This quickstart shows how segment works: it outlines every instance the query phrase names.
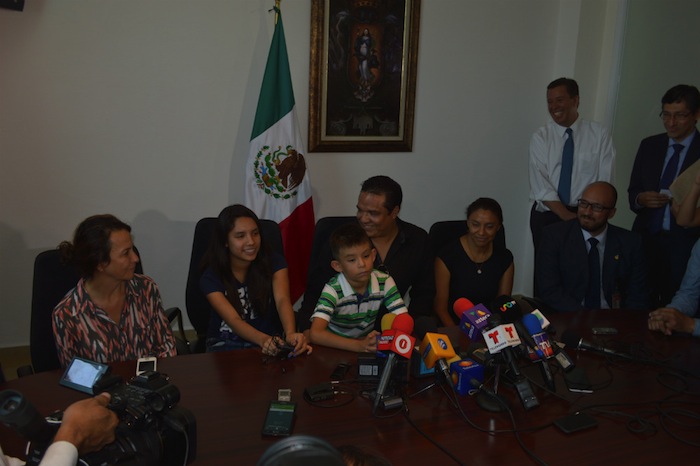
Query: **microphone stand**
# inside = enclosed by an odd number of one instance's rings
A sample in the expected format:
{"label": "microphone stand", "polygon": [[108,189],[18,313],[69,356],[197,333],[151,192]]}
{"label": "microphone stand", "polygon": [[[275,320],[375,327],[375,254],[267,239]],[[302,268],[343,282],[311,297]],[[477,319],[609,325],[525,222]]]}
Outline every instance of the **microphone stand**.
{"label": "microphone stand", "polygon": [[[453,403],[456,403],[456,390],[449,377],[445,372],[446,364],[445,360],[440,360],[435,365],[435,377],[431,383],[420,389],[416,392],[408,396],[410,398],[417,396],[437,386],[438,386]],[[447,391],[444,386],[445,382],[451,388],[451,392]],[[450,398],[450,393],[454,396],[454,400]]]}
{"label": "microphone stand", "polygon": [[498,393],[498,389],[500,381],[501,369],[503,364],[502,357],[499,353],[498,357],[492,360],[495,365],[493,383],[493,390],[479,390],[475,397],[476,404],[481,408],[487,411],[497,413],[505,411],[509,408],[509,402],[504,396]]}

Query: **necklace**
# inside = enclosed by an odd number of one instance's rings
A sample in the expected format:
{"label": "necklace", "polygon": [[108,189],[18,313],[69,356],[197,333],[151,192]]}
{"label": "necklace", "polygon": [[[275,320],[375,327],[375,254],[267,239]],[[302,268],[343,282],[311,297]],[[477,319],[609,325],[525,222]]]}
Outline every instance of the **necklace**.
{"label": "necklace", "polygon": [[[478,275],[482,275],[482,268],[485,262],[489,260],[492,254],[492,249],[488,250],[485,253],[480,251],[478,255],[476,251],[472,251],[472,250],[466,235],[460,239],[469,259],[474,263],[477,269],[476,271]],[[474,259],[478,256],[484,259],[479,262]]]}

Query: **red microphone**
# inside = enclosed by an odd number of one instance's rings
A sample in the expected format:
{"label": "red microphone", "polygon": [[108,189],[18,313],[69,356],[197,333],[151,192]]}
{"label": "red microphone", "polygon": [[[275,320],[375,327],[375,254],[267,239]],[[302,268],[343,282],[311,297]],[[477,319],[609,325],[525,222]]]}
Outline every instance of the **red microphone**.
{"label": "red microphone", "polygon": [[483,304],[474,305],[468,298],[458,298],[453,305],[453,311],[460,319],[459,327],[470,340],[474,341],[481,336],[481,332],[487,325],[487,321],[491,313]]}
{"label": "red microphone", "polygon": [[[392,343],[395,337],[399,332],[410,335],[413,332],[414,322],[413,318],[408,313],[396,314],[386,314],[382,319],[382,332],[378,340],[377,347],[377,351],[392,351]],[[389,329],[385,329],[385,322],[391,322],[391,326]],[[387,319],[387,315],[392,315],[394,319]]]}
{"label": "red microphone", "polygon": [[405,312],[396,316],[392,323],[391,327],[393,330],[397,330],[410,335],[413,331],[414,325],[414,320],[409,314]]}
{"label": "red microphone", "polygon": [[[403,313],[396,316],[392,323],[392,328],[382,333],[378,346],[378,350],[381,349],[389,350],[390,352],[384,367],[375,396],[373,406],[373,412],[375,412],[381,401],[386,391],[392,371],[396,362],[396,354],[408,359],[411,355],[415,344],[415,338],[409,334],[413,331],[414,323],[413,318],[407,313]],[[387,342],[385,336],[390,338]]]}
{"label": "red microphone", "polygon": [[461,319],[462,315],[468,310],[474,307],[474,304],[468,299],[463,297],[457,299],[453,304],[453,311],[457,317]]}

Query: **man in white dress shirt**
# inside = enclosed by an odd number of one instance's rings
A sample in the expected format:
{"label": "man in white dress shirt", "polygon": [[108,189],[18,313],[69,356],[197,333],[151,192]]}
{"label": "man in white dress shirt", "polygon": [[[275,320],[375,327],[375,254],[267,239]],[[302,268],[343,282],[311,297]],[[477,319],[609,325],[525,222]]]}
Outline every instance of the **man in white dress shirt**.
{"label": "man in white dress shirt", "polygon": [[[568,78],[559,78],[547,85],[547,104],[552,120],[533,134],[529,150],[529,164],[530,198],[534,203],[531,212],[530,223],[535,251],[538,249],[542,229],[549,224],[577,218],[577,202],[588,185],[596,181],[605,181],[613,184],[614,174],[615,151],[609,131],[600,124],[579,118],[579,89],[575,80]],[[568,168],[566,161],[567,140],[570,155]]]}

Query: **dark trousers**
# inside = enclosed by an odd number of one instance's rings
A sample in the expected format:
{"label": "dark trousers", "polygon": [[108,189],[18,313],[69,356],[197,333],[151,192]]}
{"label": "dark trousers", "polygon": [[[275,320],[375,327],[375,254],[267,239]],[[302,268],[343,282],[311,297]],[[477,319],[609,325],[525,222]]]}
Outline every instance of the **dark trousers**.
{"label": "dark trousers", "polygon": [[548,225],[562,221],[557,215],[550,211],[542,212],[538,212],[536,209],[536,203],[534,203],[531,209],[530,216],[530,227],[532,235],[534,248],[536,257],[543,229]]}
{"label": "dark trousers", "polygon": [[[535,255],[535,267],[533,277],[533,292],[534,296],[538,296],[539,292],[536,279],[537,273],[537,254],[541,239],[543,229],[547,226],[562,221],[556,214],[550,211],[542,212],[538,212],[536,209],[536,203],[534,203],[531,209],[530,218],[530,227],[532,235]],[[575,208],[568,208],[571,210]]]}

